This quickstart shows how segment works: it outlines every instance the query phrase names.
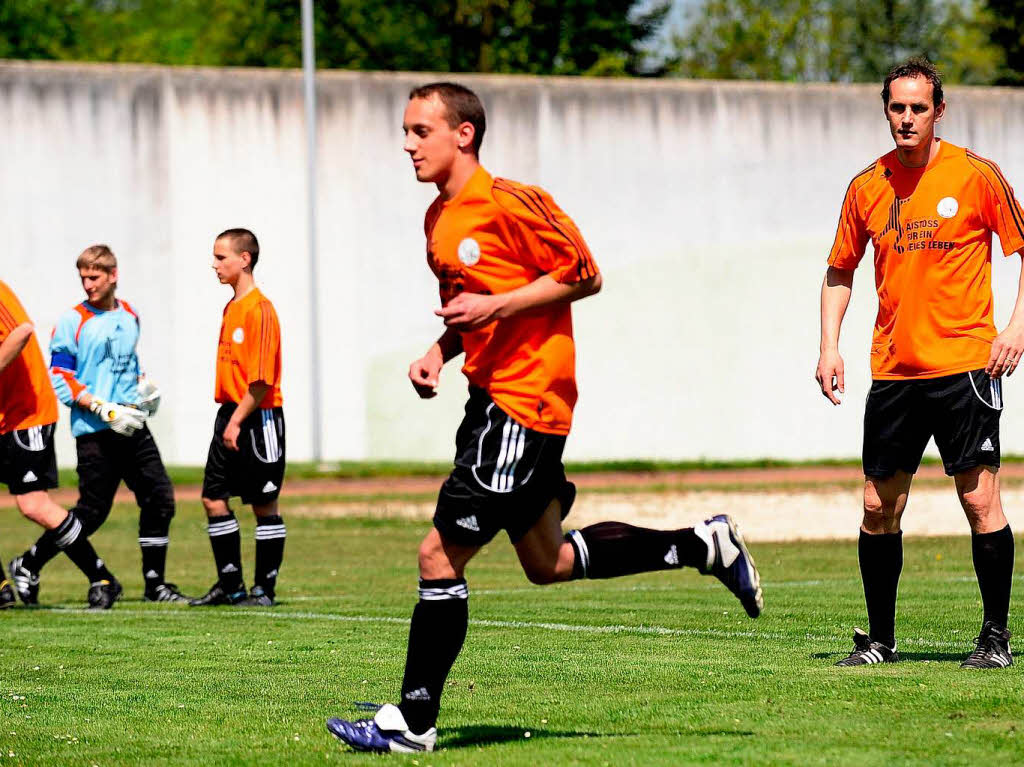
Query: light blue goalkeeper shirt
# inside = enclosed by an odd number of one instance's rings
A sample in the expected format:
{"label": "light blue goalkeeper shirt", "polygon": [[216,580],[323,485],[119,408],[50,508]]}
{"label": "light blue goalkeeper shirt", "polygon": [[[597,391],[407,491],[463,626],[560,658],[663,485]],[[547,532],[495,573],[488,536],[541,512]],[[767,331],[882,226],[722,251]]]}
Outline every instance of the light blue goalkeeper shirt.
{"label": "light blue goalkeeper shirt", "polygon": [[50,344],[50,374],[58,398],[71,409],[72,434],[76,437],[109,428],[96,414],[72,404],[85,391],[105,401],[123,404],[138,404],[137,386],[140,368],[136,352],[140,328],[138,315],[127,302],[118,299],[116,308],[106,312],[84,302],[65,313],[59,319]]}

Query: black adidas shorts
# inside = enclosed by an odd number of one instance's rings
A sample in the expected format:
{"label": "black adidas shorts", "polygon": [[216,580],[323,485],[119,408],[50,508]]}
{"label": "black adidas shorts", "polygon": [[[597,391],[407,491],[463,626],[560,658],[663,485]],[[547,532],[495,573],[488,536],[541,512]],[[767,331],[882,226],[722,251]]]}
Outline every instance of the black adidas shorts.
{"label": "black adidas shorts", "polygon": [[504,528],[513,544],[518,542],[541,517],[552,500],[558,498],[562,503],[562,516],[567,515],[575,496],[575,487],[566,480],[562,459],[566,436],[543,433],[521,426],[495,404],[484,390],[470,386],[470,396],[465,409],[465,416],[457,432],[454,468],[441,487],[433,524],[448,541],[467,546],[483,546]]}
{"label": "black adidas shorts", "polygon": [[20,495],[41,490],[49,490],[58,486],[58,476],[54,445],[55,423],[0,434],[0,482],[8,486],[11,495]]}
{"label": "black adidas shorts", "polygon": [[282,408],[257,409],[243,421],[238,438],[239,451],[227,449],[222,440],[224,430],[237,406],[233,403],[225,403],[218,410],[204,474],[202,493],[204,498],[225,500],[234,496],[240,496],[243,504],[265,505],[277,499],[283,482],[285,466],[285,423]]}
{"label": "black adidas shorts", "polygon": [[999,422],[1003,404],[1000,380],[991,380],[983,369],[931,379],[873,381],[867,400],[864,425],[863,467],[866,476],[885,479],[898,471],[914,474],[918,468],[929,438],[934,437],[946,472],[950,476],[978,466],[999,467],[1000,461]]}

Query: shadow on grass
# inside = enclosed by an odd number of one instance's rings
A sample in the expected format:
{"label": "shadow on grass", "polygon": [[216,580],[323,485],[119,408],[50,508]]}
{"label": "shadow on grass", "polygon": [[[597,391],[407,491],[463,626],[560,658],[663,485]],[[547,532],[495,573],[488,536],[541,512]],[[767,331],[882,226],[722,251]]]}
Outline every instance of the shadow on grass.
{"label": "shadow on grass", "polygon": [[[967,657],[967,651],[960,653],[928,652],[907,652],[899,651],[900,663],[909,662],[955,662],[959,664]],[[826,653],[815,653],[810,656],[813,659],[822,659],[836,661],[846,657],[847,653]]]}
{"label": "shadow on grass", "polygon": [[[439,744],[443,748],[450,749],[543,739],[598,738],[616,738],[637,737],[651,733],[612,732],[604,733],[578,731],[530,730],[530,738],[525,738],[526,728],[514,726],[471,725],[446,730]],[[707,737],[716,736],[752,737],[755,733],[748,731],[714,729],[708,730],[690,731],[684,734]]]}

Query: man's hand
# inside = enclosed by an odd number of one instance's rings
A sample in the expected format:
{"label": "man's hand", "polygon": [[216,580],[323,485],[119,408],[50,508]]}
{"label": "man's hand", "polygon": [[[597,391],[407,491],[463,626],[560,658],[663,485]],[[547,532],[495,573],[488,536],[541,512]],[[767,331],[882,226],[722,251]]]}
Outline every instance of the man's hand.
{"label": "man's hand", "polygon": [[436,396],[436,390],[439,383],[439,376],[444,363],[443,356],[439,347],[436,343],[423,357],[413,362],[410,366],[408,375],[411,382],[420,398],[427,399]]}
{"label": "man's hand", "polygon": [[110,426],[113,431],[126,436],[131,436],[137,430],[143,427],[146,417],[146,412],[131,406],[105,402],[97,397],[92,397],[88,409],[99,417]]}
{"label": "man's hand", "polygon": [[222,440],[224,446],[231,450],[238,451],[239,449],[237,442],[240,432],[240,424],[230,420],[223,431]]}
{"label": "man's hand", "polygon": [[161,393],[157,386],[145,376],[140,376],[138,380],[137,387],[138,407],[146,412],[148,417],[155,414],[159,408],[161,397]]}
{"label": "man's hand", "polygon": [[435,311],[436,315],[443,318],[446,326],[454,328],[460,331],[472,331],[488,325],[498,319],[504,299],[500,296],[470,293],[461,293],[454,298],[444,307]]}
{"label": "man's hand", "polygon": [[993,380],[1005,374],[1010,377],[1019,363],[1024,352],[1024,326],[1011,324],[1001,333],[997,337],[993,342],[989,360],[986,366],[985,370]]}
{"label": "man's hand", "polygon": [[845,392],[844,373],[844,365],[841,355],[835,350],[821,352],[818,363],[815,377],[821,389],[822,394],[835,405],[841,405],[841,400],[833,393],[837,391],[841,394]]}

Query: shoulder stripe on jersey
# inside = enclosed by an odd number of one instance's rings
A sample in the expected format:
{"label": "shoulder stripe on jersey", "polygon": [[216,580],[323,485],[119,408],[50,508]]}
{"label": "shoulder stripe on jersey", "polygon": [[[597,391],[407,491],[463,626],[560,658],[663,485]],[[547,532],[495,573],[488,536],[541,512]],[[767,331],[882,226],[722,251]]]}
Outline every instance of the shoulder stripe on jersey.
{"label": "shoulder stripe on jersey", "polygon": [[10,329],[13,331],[18,325],[13,314],[9,311],[7,307],[0,303],[0,321]]}
{"label": "shoulder stripe on jersey", "polygon": [[841,208],[837,223],[836,230],[833,240],[833,244],[838,237],[843,221],[843,216],[846,198],[849,194],[850,190],[859,179],[867,174],[871,174],[877,166],[877,160],[876,160],[853,177],[849,183],[843,197],[844,202]]}
{"label": "shoulder stripe on jersey", "polygon": [[1024,216],[1015,198],[1011,187],[1002,174],[999,168],[992,161],[985,159],[969,150],[965,150],[969,160],[973,159],[983,164],[994,172],[999,183],[1003,190],[1004,196],[1020,235],[1024,239]]}
{"label": "shoulder stripe on jersey", "polygon": [[520,189],[503,179],[495,179],[494,187],[511,195],[518,200],[529,210],[547,221],[573,248],[577,254],[577,272],[580,280],[588,279],[594,275],[584,256],[586,248],[581,249],[579,243],[567,235],[554,219],[546,207],[533,198],[530,194],[530,190]]}
{"label": "shoulder stripe on jersey", "polygon": [[118,299],[119,302],[123,309],[131,315],[135,319],[137,324],[141,325],[140,319],[138,314],[132,307],[128,302],[122,299]]}
{"label": "shoulder stripe on jersey", "polygon": [[86,306],[84,302],[74,307],[75,311],[79,313],[80,319],[79,324],[75,333],[75,341],[78,342],[82,328],[87,321],[97,315]]}
{"label": "shoulder stripe on jersey", "polygon": [[557,231],[571,243],[577,251],[580,262],[578,266],[578,275],[581,279],[588,279],[594,276],[593,265],[589,256],[589,251],[578,232],[570,233],[563,230],[557,222],[555,217],[539,193],[531,188],[527,188],[527,195],[535,195],[537,204],[544,210],[545,217]]}

